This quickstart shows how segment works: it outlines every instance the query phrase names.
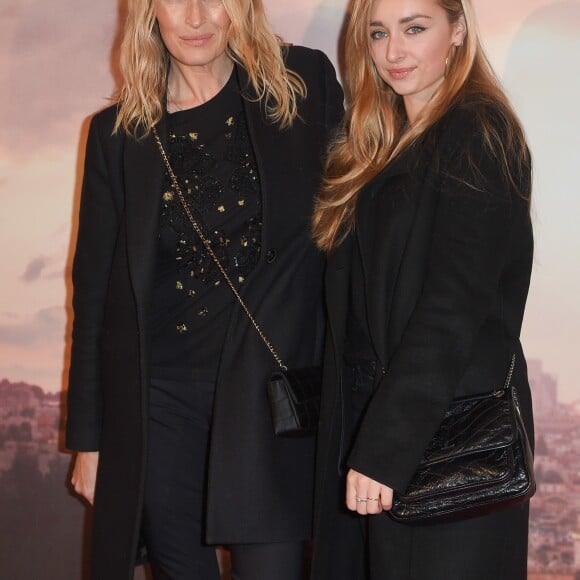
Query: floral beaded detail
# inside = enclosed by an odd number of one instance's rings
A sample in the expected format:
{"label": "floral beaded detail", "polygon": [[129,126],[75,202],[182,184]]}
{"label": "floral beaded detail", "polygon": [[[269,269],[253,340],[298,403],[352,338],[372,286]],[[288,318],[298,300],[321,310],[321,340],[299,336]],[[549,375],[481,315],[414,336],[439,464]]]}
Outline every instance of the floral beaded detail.
{"label": "floral beaded detail", "polygon": [[[242,285],[258,262],[261,248],[261,232],[262,228],[260,188],[257,169],[250,142],[244,114],[241,110],[236,115],[226,115],[223,126],[224,150],[217,154],[205,144],[203,131],[170,131],[168,142],[169,160],[191,211],[202,227],[218,258],[232,279]],[[170,237],[175,240],[176,280],[175,288],[189,300],[195,301],[191,311],[197,317],[205,318],[211,313],[203,298],[210,287],[215,289],[223,285],[223,277],[193,229],[177,197],[174,193],[167,174],[162,193],[160,227],[161,232],[174,232]],[[180,322],[176,329],[181,335],[188,331],[187,324]]]}

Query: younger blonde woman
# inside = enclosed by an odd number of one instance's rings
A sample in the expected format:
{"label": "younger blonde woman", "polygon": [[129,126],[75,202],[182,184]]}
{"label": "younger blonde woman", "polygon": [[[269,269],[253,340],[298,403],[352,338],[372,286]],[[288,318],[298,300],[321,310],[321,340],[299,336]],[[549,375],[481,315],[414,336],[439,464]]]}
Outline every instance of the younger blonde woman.
{"label": "younger blonde woman", "polygon": [[530,157],[521,126],[484,55],[478,37],[471,0],[353,0],[345,47],[347,112],[343,129],[332,147],[314,219],[315,239],[328,256],[326,291],[329,321],[318,454],[313,580],[451,580],[522,580],[526,578],[528,503],[475,518],[448,523],[413,525],[397,523],[387,517],[395,490],[403,494],[453,397],[488,392],[504,384],[513,353],[517,358],[512,382],[516,385],[529,437],[533,439],[533,423],[526,365],[519,338],[531,271],[533,246],[529,210],[531,180]]}

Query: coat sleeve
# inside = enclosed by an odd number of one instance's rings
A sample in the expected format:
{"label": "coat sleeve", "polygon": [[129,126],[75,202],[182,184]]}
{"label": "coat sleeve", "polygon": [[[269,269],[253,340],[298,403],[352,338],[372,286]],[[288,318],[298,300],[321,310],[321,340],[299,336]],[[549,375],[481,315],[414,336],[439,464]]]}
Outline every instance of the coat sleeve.
{"label": "coat sleeve", "polygon": [[[438,196],[433,226],[428,264],[421,293],[398,346],[392,355],[388,370],[375,391],[349,457],[349,465],[358,471],[401,492],[405,490],[428,444],[439,425],[469,364],[475,340],[496,299],[509,244],[510,229],[513,225],[516,206],[523,210],[526,204],[506,181],[477,128],[467,129],[463,127],[450,133],[454,145],[439,147],[445,152],[433,187],[429,187],[429,193]],[[460,139],[460,135],[468,136],[466,140]]]}
{"label": "coat sleeve", "polygon": [[71,360],[67,398],[66,443],[68,448],[80,451],[97,451],[99,446],[102,412],[102,388],[100,374],[101,353],[100,348],[106,293],[114,249],[119,229],[121,207],[114,199],[110,177],[110,168],[104,152],[103,140],[118,140],[118,137],[111,137],[109,129],[100,126],[102,119],[102,113],[92,119],[87,144],[81,198],[77,241],[73,265],[73,304],[74,318],[72,332]]}

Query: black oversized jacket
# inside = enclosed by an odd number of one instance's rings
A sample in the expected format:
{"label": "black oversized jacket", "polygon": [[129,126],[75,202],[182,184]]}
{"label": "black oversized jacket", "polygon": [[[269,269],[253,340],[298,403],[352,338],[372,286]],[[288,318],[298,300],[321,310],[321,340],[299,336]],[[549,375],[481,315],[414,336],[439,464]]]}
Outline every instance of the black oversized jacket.
{"label": "black oversized jacket", "polygon": [[[531,184],[530,166],[520,177],[516,188],[503,177],[498,160],[485,148],[481,126],[470,103],[452,109],[420,141],[401,155],[362,190],[357,204],[356,231],[329,256],[326,277],[328,326],[321,420],[319,432],[316,484],[314,579],[324,580],[334,557],[331,546],[337,539],[337,506],[344,505],[344,484],[339,469],[350,467],[399,491],[404,491],[444,413],[453,397],[490,391],[504,384],[512,353],[517,357],[514,377],[529,434],[533,440],[531,402],[525,361],[519,339],[532,265],[533,243],[528,201]],[[340,379],[347,313],[351,259],[355,251],[361,258],[364,282],[358,290],[365,296],[370,337],[385,374],[379,379],[361,426],[352,443],[344,440],[345,398]],[[502,128],[498,113],[492,107],[485,113],[500,132]]]}
{"label": "black oversized jacket", "polygon": [[[146,435],[150,337],[148,314],[155,270],[158,223],[164,168],[152,134],[139,142],[120,133],[112,137],[116,110],[112,107],[94,116],[89,133],[74,270],[74,325],[68,401],[67,446],[74,450],[100,450],[94,516],[92,562],[93,577],[100,580],[130,579],[138,540],[147,444]],[[299,116],[291,129],[282,130],[265,118],[264,107],[251,96],[243,100],[249,133],[258,166],[263,206],[262,250],[259,261],[241,292],[249,307],[289,367],[315,365],[321,356],[324,330],[322,299],[323,259],[309,237],[313,198],[320,183],[323,155],[329,137],[342,112],[342,94],[331,64],[322,53],[299,47],[289,47],[286,66],[302,75],[309,93],[299,105]],[[266,379],[277,365],[239,306],[232,310],[217,380],[209,459],[207,518],[207,540],[211,543],[281,541],[306,538],[311,535],[314,440],[275,439],[265,392]],[[246,71],[237,67],[242,86],[246,87]],[[158,127],[161,136],[166,134],[163,120]]]}

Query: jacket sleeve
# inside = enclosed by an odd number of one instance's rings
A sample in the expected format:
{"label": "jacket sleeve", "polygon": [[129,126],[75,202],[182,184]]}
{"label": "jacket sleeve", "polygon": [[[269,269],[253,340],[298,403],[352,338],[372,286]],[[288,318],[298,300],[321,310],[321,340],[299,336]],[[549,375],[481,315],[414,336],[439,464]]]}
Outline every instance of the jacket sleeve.
{"label": "jacket sleeve", "polygon": [[393,353],[386,373],[377,388],[362,423],[348,462],[356,470],[399,491],[404,491],[454,395],[457,387],[468,366],[476,337],[496,299],[508,248],[510,232],[517,204],[525,204],[503,177],[497,161],[484,145],[483,138],[475,126],[467,130],[463,127],[456,131],[446,133],[453,145],[439,147],[444,153],[436,181],[427,193],[438,196],[427,268],[421,293],[398,346]]}
{"label": "jacket sleeve", "polygon": [[99,446],[102,412],[102,388],[100,374],[100,348],[106,293],[114,249],[119,229],[121,207],[115,202],[110,180],[110,169],[104,152],[103,139],[112,140],[109,129],[100,127],[102,114],[92,118],[88,137],[81,197],[77,241],[73,265],[73,307],[74,315],[67,401],[66,444],[68,448],[80,451],[97,451]]}

